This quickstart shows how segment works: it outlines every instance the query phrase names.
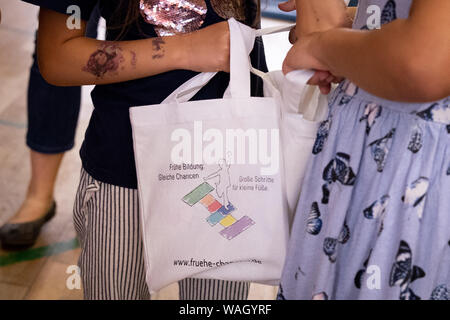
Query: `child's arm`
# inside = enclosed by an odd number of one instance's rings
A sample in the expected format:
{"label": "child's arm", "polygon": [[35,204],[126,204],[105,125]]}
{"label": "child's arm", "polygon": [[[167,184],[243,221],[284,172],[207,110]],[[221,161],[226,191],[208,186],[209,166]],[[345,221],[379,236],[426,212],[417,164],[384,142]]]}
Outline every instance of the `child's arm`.
{"label": "child's arm", "polygon": [[[334,27],[346,27],[351,28],[357,12],[357,7],[346,7],[346,15],[342,15],[340,20],[337,25],[332,26]],[[280,10],[287,12],[296,11],[296,5],[295,0],[291,0],[286,2],[280,3],[279,6]],[[289,40],[293,45],[297,39],[296,26],[289,32]],[[301,16],[297,16],[297,20],[299,20]],[[338,0],[341,1],[343,0]],[[338,4],[339,6],[339,1]]]}
{"label": "child's arm", "polygon": [[61,86],[70,86],[92,84],[104,84],[120,82],[141,78],[177,69],[185,69],[197,71],[229,71],[229,34],[227,22],[217,24],[190,34],[160,38],[151,38],[142,40],[105,42],[84,37],[86,23],[83,21],[81,30],[69,30],[66,26],[67,16],[54,11],[42,8],[40,12],[38,40],[38,53],[40,72],[49,83]]}
{"label": "child's arm", "polygon": [[352,20],[356,11],[354,8],[347,8],[343,0],[288,0],[279,4],[280,10],[287,12],[297,10],[297,22],[296,33],[297,37],[314,32],[324,31],[336,27],[351,27]]}
{"label": "child's arm", "polygon": [[351,20],[347,14],[347,8],[343,0],[295,0],[297,15],[297,26],[296,31],[298,37],[315,32],[325,31],[337,27],[347,27],[351,26]]}
{"label": "child's arm", "polygon": [[333,75],[346,77],[362,88],[375,95],[392,100],[410,102],[418,102],[438,100],[450,95],[450,20],[448,16],[450,9],[450,0],[414,0],[409,19],[399,19],[384,26],[381,30],[367,31],[361,31],[339,28],[309,35],[297,42],[287,57],[284,66],[285,72],[295,69],[313,68],[330,71]]}
{"label": "child's arm", "polygon": [[[278,5],[280,9],[287,12],[297,10],[297,20],[296,27],[290,32],[289,39],[291,43],[297,42],[297,39],[305,37],[311,33],[320,32],[339,27],[351,28],[356,10],[347,8],[343,0],[289,0]],[[331,89],[331,82],[339,83],[343,79],[332,75],[327,71],[323,69],[316,69],[314,76],[310,79],[309,84],[314,85],[318,85],[323,94],[328,94]]]}

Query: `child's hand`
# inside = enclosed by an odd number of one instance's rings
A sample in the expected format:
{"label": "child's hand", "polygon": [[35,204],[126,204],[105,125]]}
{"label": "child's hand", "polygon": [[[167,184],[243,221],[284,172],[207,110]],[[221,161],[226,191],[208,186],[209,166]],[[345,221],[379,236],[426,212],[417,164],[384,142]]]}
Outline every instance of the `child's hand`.
{"label": "child's hand", "polygon": [[332,83],[338,83],[343,82],[344,78],[334,76],[328,71],[315,71],[314,75],[308,82],[309,85],[317,85],[319,88],[322,94],[328,94],[332,91],[331,90]]}
{"label": "child's hand", "polygon": [[286,12],[290,12],[296,10],[296,5],[295,0],[289,0],[278,4],[279,9]]}
{"label": "child's hand", "polygon": [[313,77],[309,80],[308,84],[318,86],[323,94],[327,94],[330,92],[332,83],[338,83],[342,81],[342,78],[336,77],[329,72],[327,66],[314,57],[311,51],[311,43],[319,37],[320,33],[315,33],[303,37],[296,42],[288,53],[283,64],[283,73],[286,74],[295,70],[301,70],[312,69],[316,71]]}
{"label": "child's hand", "polygon": [[229,72],[230,68],[230,35],[228,22],[224,21],[207,27],[191,33],[184,36],[187,44],[184,54],[186,56],[185,69],[201,72],[213,72],[222,71]]}

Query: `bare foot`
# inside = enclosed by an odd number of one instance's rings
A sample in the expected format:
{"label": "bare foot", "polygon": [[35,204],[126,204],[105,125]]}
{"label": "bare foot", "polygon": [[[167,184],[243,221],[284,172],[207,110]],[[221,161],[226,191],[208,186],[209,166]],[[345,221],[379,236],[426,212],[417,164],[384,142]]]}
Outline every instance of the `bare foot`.
{"label": "bare foot", "polygon": [[47,199],[42,199],[30,197],[27,197],[24,201],[21,206],[17,212],[7,223],[23,223],[37,220],[45,216],[50,209],[53,203],[53,198]]}

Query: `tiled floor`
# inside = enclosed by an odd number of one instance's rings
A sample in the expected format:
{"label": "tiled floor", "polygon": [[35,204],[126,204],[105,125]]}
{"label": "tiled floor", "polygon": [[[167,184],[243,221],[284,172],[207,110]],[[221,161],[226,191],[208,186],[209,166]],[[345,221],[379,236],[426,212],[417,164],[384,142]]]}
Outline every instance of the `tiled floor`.
{"label": "tiled floor", "polygon": [[[65,283],[71,274],[67,273],[67,268],[76,263],[80,251],[72,245],[75,234],[72,223],[72,208],[80,167],[78,151],[92,108],[89,93],[92,87],[83,87],[83,99],[77,135],[77,146],[65,156],[58,178],[56,190],[56,197],[58,205],[58,212],[55,218],[44,228],[34,249],[26,254],[14,255],[0,250],[0,299],[82,299],[81,290],[69,290]],[[26,93],[29,69],[34,43],[34,34],[37,24],[37,8],[19,1],[0,0],[0,6],[2,13],[2,20],[0,27],[0,225],[7,220],[19,206],[23,198],[30,172],[29,165],[28,150],[25,145],[26,123]],[[286,41],[287,34],[269,36],[265,38],[268,63],[271,70],[280,69],[283,58],[290,45]],[[255,299],[274,299],[276,288],[252,284],[250,298]],[[178,299],[177,285],[173,285],[152,297],[156,299]],[[264,26],[282,25],[283,22],[265,19]],[[68,244],[63,251],[60,247],[56,252],[55,245]],[[41,258],[33,258],[33,254],[38,254]]]}

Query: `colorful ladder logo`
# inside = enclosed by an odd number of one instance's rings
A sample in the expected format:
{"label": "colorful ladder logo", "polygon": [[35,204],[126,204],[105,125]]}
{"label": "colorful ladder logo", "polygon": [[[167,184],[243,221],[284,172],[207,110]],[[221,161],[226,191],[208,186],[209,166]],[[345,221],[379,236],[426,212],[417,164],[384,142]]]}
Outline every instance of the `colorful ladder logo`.
{"label": "colorful ladder logo", "polygon": [[237,209],[230,203],[226,206],[219,202],[211,193],[211,192],[215,190],[208,182],[204,182],[184,197],[183,201],[191,207],[199,203],[205,207],[210,214],[206,220],[212,227],[218,224],[222,225],[224,228],[220,233],[225,239],[231,240],[255,224],[253,220],[247,216],[245,216],[238,220],[231,214],[231,213]]}

